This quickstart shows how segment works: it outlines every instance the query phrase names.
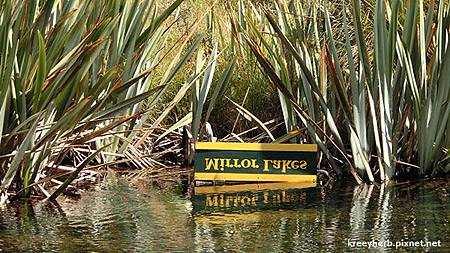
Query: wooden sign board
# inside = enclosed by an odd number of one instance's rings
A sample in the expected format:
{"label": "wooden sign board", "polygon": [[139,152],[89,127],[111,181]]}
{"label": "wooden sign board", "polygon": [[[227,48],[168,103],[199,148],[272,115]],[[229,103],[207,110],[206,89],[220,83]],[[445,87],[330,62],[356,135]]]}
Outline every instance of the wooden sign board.
{"label": "wooden sign board", "polygon": [[316,163],[317,145],[313,144],[278,144],[256,143],[223,143],[197,142],[195,148],[194,175],[194,180],[209,181],[233,181],[256,182],[316,182]]}

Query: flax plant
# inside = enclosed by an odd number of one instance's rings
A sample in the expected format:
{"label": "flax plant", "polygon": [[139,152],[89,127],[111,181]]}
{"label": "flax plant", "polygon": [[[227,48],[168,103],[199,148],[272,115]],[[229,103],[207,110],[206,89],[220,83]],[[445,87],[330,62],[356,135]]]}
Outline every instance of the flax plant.
{"label": "flax plant", "polygon": [[[176,10],[183,1],[179,0],[173,2],[163,10],[155,0],[131,1],[10,1],[2,0],[0,6],[0,163],[0,195],[28,196],[33,192],[40,192],[51,199],[55,199],[93,159],[105,162],[103,152],[116,153],[125,153],[133,137],[133,131],[148,117],[153,107],[164,93],[179,70],[188,60],[199,44],[190,42],[195,26],[174,44],[168,44],[168,36],[177,17]],[[68,173],[58,174],[53,171],[78,148],[94,149],[74,160],[73,170]],[[152,77],[153,71],[162,61],[167,62],[165,75],[159,78]],[[64,181],[54,192],[50,192],[51,180],[62,177]],[[150,100],[148,107],[144,107],[144,100]]]}
{"label": "flax plant", "polygon": [[[338,2],[318,1],[308,4],[297,1],[280,0],[270,5],[254,5],[247,1],[240,1],[247,11],[238,14],[233,23],[237,26],[236,37],[245,40],[267,77],[278,89],[287,131],[306,126],[310,137],[309,141],[316,142],[325,156],[336,172],[340,172],[338,161],[342,160],[359,184],[364,179],[374,181],[376,175],[380,181],[391,180],[396,174],[396,170],[400,165],[412,168],[418,175],[433,174],[446,167],[444,161],[449,139],[450,92],[449,69],[449,4],[444,1],[432,1],[426,4],[422,1],[391,1],[376,1],[373,11],[373,26],[364,27],[361,18],[362,9],[359,1],[346,1]],[[333,13],[340,15],[342,31],[336,31],[329,7],[334,7]],[[373,45],[367,44],[365,39],[374,37]],[[245,17],[246,26],[242,25],[241,17]],[[336,37],[338,33],[345,36]]]}
{"label": "flax plant", "polygon": [[[202,26],[207,28],[200,31],[192,30],[194,33],[188,35],[193,38],[193,43],[188,49],[184,57],[186,59],[195,56],[190,67],[193,69],[191,74],[178,90],[176,94],[171,101],[164,105],[164,110],[151,124],[151,128],[135,142],[129,148],[126,154],[135,160],[141,160],[143,164],[152,162],[132,155],[139,153],[138,148],[142,146],[144,142],[157,126],[177,107],[182,107],[184,103],[183,99],[188,98],[190,106],[189,112],[176,122],[172,122],[168,129],[157,138],[156,143],[157,143],[170,133],[180,129],[182,127],[187,126],[190,131],[191,136],[194,143],[198,140],[202,140],[204,136],[204,130],[210,116],[215,106],[223,96],[232,76],[235,63],[233,55],[230,61],[225,67],[222,73],[218,73],[216,68],[219,59],[228,49],[229,44],[224,42],[225,39],[220,37],[218,30],[220,30],[219,23],[215,17],[214,12],[214,8],[210,8],[195,22],[194,27]],[[186,159],[192,161],[193,155]],[[149,169],[142,166],[140,166],[144,169]],[[180,109],[184,111],[185,107]],[[139,154],[142,156],[146,154]]]}

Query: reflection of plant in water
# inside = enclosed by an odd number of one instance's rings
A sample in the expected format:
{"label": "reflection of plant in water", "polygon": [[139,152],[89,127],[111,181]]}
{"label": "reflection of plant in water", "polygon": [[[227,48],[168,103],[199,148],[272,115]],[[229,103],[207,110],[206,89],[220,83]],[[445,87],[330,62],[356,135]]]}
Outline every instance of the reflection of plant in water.
{"label": "reflection of plant in water", "polygon": [[369,211],[369,204],[373,189],[374,189],[374,185],[360,184],[354,188],[353,193],[352,206],[350,210],[350,226],[351,232],[348,238],[359,238],[361,235],[358,233],[362,230],[366,229],[365,225],[367,212]]}
{"label": "reflection of plant in water", "polygon": [[375,219],[374,230],[374,235],[375,235],[373,239],[381,241],[387,241],[389,238],[390,227],[392,216],[392,209],[390,201],[391,201],[392,190],[392,186],[386,183],[380,184],[380,190],[377,209],[377,215]]}

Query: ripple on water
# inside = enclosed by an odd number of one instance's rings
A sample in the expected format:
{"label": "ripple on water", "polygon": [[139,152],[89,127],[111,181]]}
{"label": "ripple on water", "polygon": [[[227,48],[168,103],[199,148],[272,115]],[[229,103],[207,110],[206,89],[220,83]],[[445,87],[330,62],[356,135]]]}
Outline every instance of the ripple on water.
{"label": "ripple on water", "polygon": [[[268,208],[251,208],[240,211],[233,210],[229,212],[225,209],[203,212],[192,202],[174,192],[162,191],[149,187],[134,187],[124,180],[119,179],[104,182],[94,191],[85,193],[78,201],[60,199],[60,208],[26,202],[21,202],[0,211],[0,251],[43,251],[47,252],[76,251],[108,252],[115,251],[152,252],[294,252],[361,252],[362,248],[348,248],[347,240],[378,240],[382,241],[419,240],[447,240],[446,235],[450,234],[449,184],[445,181],[410,183],[397,186],[363,186],[336,188],[324,194],[312,195],[304,201],[293,205],[273,205]],[[397,250],[390,248],[382,250],[388,252],[424,252],[425,248],[404,247]],[[450,251],[448,241],[438,252]]]}

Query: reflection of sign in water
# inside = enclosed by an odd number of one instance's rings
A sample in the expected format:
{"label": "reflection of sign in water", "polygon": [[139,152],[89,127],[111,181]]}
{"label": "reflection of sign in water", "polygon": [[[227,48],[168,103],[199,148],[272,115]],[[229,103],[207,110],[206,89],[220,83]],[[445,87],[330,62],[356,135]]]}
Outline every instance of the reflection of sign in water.
{"label": "reflection of sign in water", "polygon": [[231,181],[288,182],[315,182],[316,178],[316,161],[317,145],[313,144],[278,144],[256,143],[214,143],[200,142],[196,144],[195,166],[195,180]]}
{"label": "reflection of sign in water", "polygon": [[[215,212],[219,211],[228,212],[274,209],[288,209],[297,207],[308,202],[308,199],[314,198],[317,191],[314,184],[297,184],[289,183],[285,184],[242,185],[215,187],[195,187],[195,194],[192,199],[195,212]],[[304,188],[306,187],[315,187],[313,188]]]}

